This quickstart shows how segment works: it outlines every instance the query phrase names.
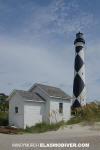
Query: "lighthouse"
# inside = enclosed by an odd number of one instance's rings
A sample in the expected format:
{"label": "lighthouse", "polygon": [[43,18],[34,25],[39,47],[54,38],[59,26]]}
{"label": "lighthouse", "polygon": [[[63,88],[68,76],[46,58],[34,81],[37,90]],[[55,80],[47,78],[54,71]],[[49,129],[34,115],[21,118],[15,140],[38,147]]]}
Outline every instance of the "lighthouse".
{"label": "lighthouse", "polygon": [[74,42],[75,48],[75,55],[74,70],[74,75],[73,90],[73,97],[72,108],[81,107],[79,106],[84,106],[86,103],[86,94],[85,79],[85,71],[84,56],[84,47],[85,41],[83,37],[83,33],[80,33],[80,32],[76,34],[76,38]]}

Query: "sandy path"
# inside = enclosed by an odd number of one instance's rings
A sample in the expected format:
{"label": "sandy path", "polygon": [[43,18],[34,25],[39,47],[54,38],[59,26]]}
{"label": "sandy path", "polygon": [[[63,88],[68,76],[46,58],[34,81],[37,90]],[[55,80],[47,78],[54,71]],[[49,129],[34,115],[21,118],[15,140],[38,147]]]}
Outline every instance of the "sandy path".
{"label": "sandy path", "polygon": [[25,149],[30,150],[30,148],[12,148],[12,143],[90,143],[90,147],[88,148],[42,148],[36,147],[38,148],[32,148],[32,150],[34,149],[39,150],[44,150],[48,149],[52,150],[57,149],[61,150],[65,149],[72,150],[100,150],[100,130],[96,130],[90,129],[92,127],[86,126],[75,125],[73,126],[65,127],[62,129],[57,130],[59,131],[54,131],[38,134],[30,134],[16,135],[12,135],[0,134],[0,150],[7,150],[11,149],[16,150],[23,150]]}

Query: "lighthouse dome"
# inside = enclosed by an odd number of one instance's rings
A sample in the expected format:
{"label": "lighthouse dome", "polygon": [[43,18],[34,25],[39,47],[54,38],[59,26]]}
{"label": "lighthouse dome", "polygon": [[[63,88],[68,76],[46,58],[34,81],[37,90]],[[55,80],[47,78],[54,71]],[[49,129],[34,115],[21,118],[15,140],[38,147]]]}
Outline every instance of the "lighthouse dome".
{"label": "lighthouse dome", "polygon": [[83,33],[78,32],[76,35],[76,40],[75,38],[74,44],[78,43],[76,42],[81,42],[85,44],[85,41],[83,37]]}

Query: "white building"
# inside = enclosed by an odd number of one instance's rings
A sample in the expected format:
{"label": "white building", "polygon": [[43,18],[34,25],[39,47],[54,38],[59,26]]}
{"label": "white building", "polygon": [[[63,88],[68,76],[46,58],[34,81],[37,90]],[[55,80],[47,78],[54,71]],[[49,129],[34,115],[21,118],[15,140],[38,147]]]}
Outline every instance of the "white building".
{"label": "white building", "polygon": [[36,124],[36,123],[43,122],[48,123],[46,124],[57,122],[62,120],[66,121],[70,119],[71,113],[71,97],[58,88],[40,84],[35,84],[29,91],[15,90],[12,93],[9,97],[8,99],[9,101],[9,125],[13,125],[19,128],[26,128],[26,126],[32,126]]}

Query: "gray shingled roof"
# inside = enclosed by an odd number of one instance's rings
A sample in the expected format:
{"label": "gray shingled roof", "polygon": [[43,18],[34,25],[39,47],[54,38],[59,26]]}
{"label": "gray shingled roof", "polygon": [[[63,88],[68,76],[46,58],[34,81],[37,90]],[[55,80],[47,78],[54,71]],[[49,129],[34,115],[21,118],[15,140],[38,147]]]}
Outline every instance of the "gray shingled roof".
{"label": "gray shingled roof", "polygon": [[34,93],[27,91],[19,90],[15,90],[15,92],[16,92],[27,100],[30,100],[40,102],[45,102],[45,100],[35,93]]}
{"label": "gray shingled roof", "polygon": [[63,91],[59,88],[54,87],[46,85],[40,84],[34,84],[44,90],[50,97],[53,97],[67,99],[71,99],[71,96],[70,96]]}

